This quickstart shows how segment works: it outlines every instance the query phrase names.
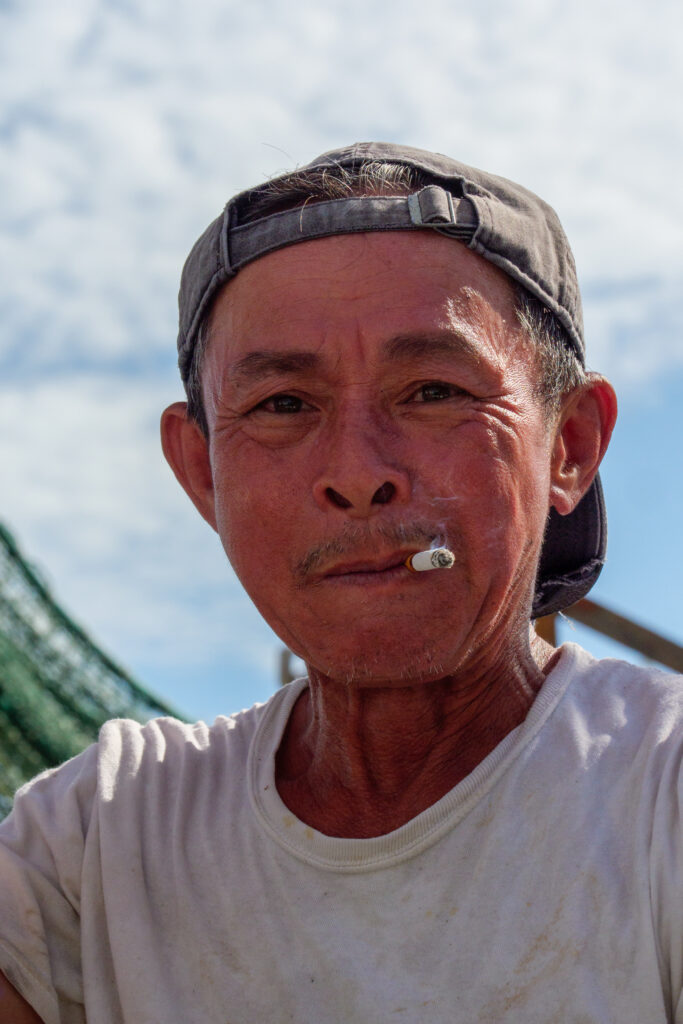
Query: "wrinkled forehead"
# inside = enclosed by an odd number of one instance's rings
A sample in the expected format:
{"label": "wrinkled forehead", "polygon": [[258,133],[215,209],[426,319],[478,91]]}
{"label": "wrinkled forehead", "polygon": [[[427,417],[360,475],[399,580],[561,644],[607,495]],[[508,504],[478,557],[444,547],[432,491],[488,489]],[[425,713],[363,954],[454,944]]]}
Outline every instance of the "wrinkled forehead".
{"label": "wrinkled forehead", "polygon": [[431,233],[404,235],[386,234],[343,236],[308,242],[275,252],[253,262],[221,289],[212,308],[210,334],[204,360],[222,364],[223,371],[248,351],[324,350],[328,358],[351,356],[359,345],[370,361],[386,350],[390,342],[400,339],[431,349],[437,340],[443,347],[448,336],[471,355],[502,367],[518,357],[523,334],[517,320],[514,287],[505,274],[468,249]]}

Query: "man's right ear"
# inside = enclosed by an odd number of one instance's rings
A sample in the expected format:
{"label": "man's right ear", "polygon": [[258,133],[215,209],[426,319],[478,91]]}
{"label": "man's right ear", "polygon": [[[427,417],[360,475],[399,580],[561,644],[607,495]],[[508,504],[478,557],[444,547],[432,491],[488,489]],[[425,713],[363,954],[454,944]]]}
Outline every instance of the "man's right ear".
{"label": "man's right ear", "polygon": [[208,442],[195,421],[188,418],[186,402],[176,402],[164,410],[161,419],[161,439],[164,455],[179,482],[205,520],[216,530],[217,528],[214,503],[214,492]]}

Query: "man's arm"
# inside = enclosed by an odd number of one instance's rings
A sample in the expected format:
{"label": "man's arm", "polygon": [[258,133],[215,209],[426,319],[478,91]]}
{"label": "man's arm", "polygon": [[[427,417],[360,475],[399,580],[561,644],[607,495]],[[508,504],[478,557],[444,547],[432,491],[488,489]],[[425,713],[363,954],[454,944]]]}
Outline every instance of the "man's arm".
{"label": "man's arm", "polygon": [[41,1018],[37,1014],[9,982],[2,971],[0,971],[0,1024],[42,1024]]}

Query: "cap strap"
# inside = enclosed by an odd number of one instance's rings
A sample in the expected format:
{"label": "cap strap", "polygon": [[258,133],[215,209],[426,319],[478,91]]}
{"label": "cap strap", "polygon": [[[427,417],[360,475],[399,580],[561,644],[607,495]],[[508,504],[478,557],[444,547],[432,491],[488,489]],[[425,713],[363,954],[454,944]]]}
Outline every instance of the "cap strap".
{"label": "cap strap", "polygon": [[272,251],[301,242],[334,235],[376,231],[409,230],[431,228],[465,242],[471,239],[477,226],[476,213],[468,199],[454,199],[449,192],[438,186],[431,185],[410,196],[392,197],[381,196],[353,197],[311,203],[297,208],[270,215],[247,224],[230,227],[231,217],[225,217],[223,230],[228,236],[222,240],[222,254],[230,256],[230,266],[225,269],[234,274],[246,264]]}

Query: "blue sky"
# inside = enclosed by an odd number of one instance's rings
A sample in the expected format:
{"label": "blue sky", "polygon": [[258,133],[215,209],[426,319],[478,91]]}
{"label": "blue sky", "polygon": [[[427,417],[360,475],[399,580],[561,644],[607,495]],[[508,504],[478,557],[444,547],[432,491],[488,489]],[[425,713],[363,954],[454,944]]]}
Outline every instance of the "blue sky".
{"label": "blue sky", "polygon": [[[395,2],[254,0],[248,4],[211,0],[92,0],[0,0],[0,257],[0,460],[4,485],[0,514],[71,613],[139,679],[192,715],[210,718],[267,697],[275,685],[278,642],[250,606],[209,529],[200,521],[161,460],[158,443],[158,411],[181,394],[175,366],[176,296],[180,267],[192,242],[235,191],[343,143],[373,138],[426,146],[523,182],[557,207],[574,247],[584,298],[589,364],[611,376],[621,397],[621,418],[603,470],[610,521],[609,563],[594,591],[595,598],[681,641],[681,472],[679,411],[683,402],[683,189],[681,5],[677,2],[519,0]],[[588,632],[561,629],[601,655],[609,648]]]}

